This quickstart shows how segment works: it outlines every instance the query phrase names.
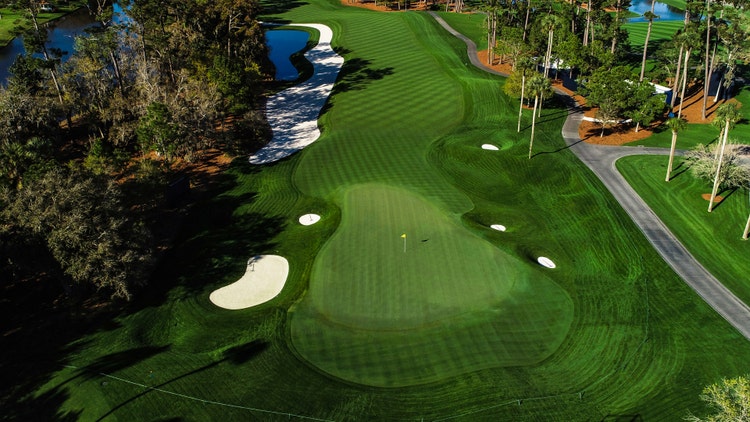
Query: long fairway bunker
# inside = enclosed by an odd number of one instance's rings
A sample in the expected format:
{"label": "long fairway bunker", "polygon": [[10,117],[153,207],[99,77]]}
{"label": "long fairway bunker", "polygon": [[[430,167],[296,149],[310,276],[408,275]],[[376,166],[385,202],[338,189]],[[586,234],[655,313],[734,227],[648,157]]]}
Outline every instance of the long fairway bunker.
{"label": "long fairway bunker", "polygon": [[460,216],[451,216],[425,198],[404,189],[375,184],[351,187],[343,196],[341,226],[318,256],[314,265],[309,291],[291,316],[291,334],[296,350],[311,363],[336,377],[363,384],[381,386],[401,386],[425,383],[484,368],[538,363],[555,351],[566,335],[573,316],[573,305],[566,292],[536,268],[502,251],[465,228],[460,222]]}

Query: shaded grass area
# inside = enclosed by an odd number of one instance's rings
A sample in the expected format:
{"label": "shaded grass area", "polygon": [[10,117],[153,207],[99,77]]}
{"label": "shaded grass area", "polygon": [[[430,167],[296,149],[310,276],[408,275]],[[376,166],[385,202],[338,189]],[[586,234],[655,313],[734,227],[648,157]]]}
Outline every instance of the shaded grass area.
{"label": "shaded grass area", "polygon": [[[65,341],[58,360],[70,366],[49,374],[46,385],[30,398],[30,403],[49,412],[86,419],[155,420],[298,420],[307,417],[335,420],[599,420],[638,415],[645,420],[678,420],[688,408],[702,414],[698,395],[705,384],[746,372],[750,346],[669,270],[594,176],[565,147],[559,131],[568,111],[559,104],[547,104],[538,123],[534,158],[527,160],[530,113],[526,111],[522,134],[516,133],[515,114],[519,104],[501,94],[503,80],[464,66],[465,47],[423,14],[385,14],[341,7],[338,1],[276,3],[279,20],[329,23],[336,34],[333,46],[355,65],[341,77],[344,87],[336,92],[321,117],[323,137],[308,149],[276,164],[252,168],[241,158],[225,173],[213,199],[195,205],[184,221],[184,232],[162,264],[148,295],[96,333]],[[545,274],[572,299],[574,310],[569,333],[545,361],[523,365],[501,365],[456,375],[446,372],[427,384],[394,388],[369,387],[340,380],[303,360],[291,339],[295,321],[287,313],[309,298],[316,257],[344,229],[346,189],[365,183],[375,183],[409,191],[475,236],[520,261],[531,262],[537,254],[551,257],[559,267]],[[210,292],[243,276],[247,258],[260,253],[278,253],[290,261],[290,275],[284,291],[273,301],[254,309],[227,312],[209,303]],[[411,359],[441,358],[448,364],[454,353],[471,351],[482,338],[503,341],[485,331],[447,332],[437,328],[429,334],[442,339],[443,348],[426,349]],[[320,223],[305,227],[296,223],[297,216],[310,212],[322,215]],[[329,344],[318,353],[357,343],[354,334],[348,340]],[[359,260],[369,250],[353,249],[346,259]],[[496,222],[510,227],[504,234],[486,228]],[[542,314],[541,303],[525,306],[525,312]],[[467,327],[477,327],[478,314],[467,314]],[[482,151],[482,143],[496,143],[501,151]],[[368,366],[366,349],[356,363]],[[368,235],[367,228],[358,223],[361,238]]]}
{"label": "shaded grass area", "polygon": [[725,198],[711,213],[707,212],[708,203],[701,195],[711,192],[711,182],[697,179],[686,169],[687,163],[680,158],[676,158],[675,178],[668,183],[663,181],[667,163],[667,157],[634,156],[620,159],[616,165],[629,182],[669,228],[704,266],[746,303],[750,302],[750,284],[747,279],[747,275],[750,271],[750,261],[746,258],[750,252],[750,243],[741,239],[750,208],[746,190],[720,192]]}

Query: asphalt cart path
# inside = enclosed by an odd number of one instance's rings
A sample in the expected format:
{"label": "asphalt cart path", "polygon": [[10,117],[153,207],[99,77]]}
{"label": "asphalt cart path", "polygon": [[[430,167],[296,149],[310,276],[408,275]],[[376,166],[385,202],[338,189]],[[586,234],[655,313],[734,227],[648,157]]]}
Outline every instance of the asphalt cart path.
{"label": "asphalt cart path", "polygon": [[[643,233],[647,239],[673,270],[707,303],[746,338],[750,340],[750,307],[738,298],[696,260],[627,182],[616,168],[616,161],[622,157],[632,155],[666,155],[670,152],[664,148],[620,147],[589,144],[580,139],[578,128],[583,118],[583,112],[575,101],[562,91],[557,91],[568,102],[568,116],[563,126],[562,135],[568,147],[603,183]],[[486,71],[500,75],[508,76],[485,66],[477,57],[477,48],[475,43],[453,29],[441,18],[436,14],[432,13],[437,22],[453,35],[467,43],[467,54],[472,64]]]}

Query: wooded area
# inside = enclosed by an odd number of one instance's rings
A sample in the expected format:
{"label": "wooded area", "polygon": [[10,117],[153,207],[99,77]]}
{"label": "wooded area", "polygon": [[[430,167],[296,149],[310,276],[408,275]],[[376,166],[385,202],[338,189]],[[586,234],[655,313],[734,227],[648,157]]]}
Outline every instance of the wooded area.
{"label": "wooded area", "polygon": [[262,110],[262,70],[267,54],[262,28],[258,22],[259,3],[245,0],[221,0],[213,2],[136,0],[122,7],[128,15],[123,24],[114,24],[112,3],[104,0],[93,1],[89,6],[98,24],[75,39],[76,51],[63,63],[62,52],[46,48],[47,29],[36,22],[42,3],[37,0],[21,0],[16,5],[34,25],[23,36],[26,52],[15,60],[7,86],[0,87],[0,226],[0,271],[17,281],[41,277],[61,284],[67,293],[129,299],[135,287],[146,282],[160,240],[150,234],[159,209],[164,207],[164,195],[175,160],[195,161],[203,151],[214,148],[231,153],[244,153],[264,142],[268,132]]}

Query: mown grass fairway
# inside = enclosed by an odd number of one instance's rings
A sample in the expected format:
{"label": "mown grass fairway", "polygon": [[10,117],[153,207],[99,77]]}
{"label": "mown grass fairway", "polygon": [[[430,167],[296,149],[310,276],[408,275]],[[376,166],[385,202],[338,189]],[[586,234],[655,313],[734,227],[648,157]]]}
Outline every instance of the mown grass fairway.
{"label": "mown grass fairway", "polygon": [[[529,111],[520,134],[516,132],[517,103],[502,94],[503,80],[467,66],[466,46],[438,26],[430,15],[419,13],[380,13],[344,7],[336,0],[268,4],[268,20],[328,24],[334,31],[333,47],[347,60],[332,97],[320,118],[323,136],[308,149],[272,165],[253,167],[241,158],[222,177],[215,196],[191,208],[182,233],[144,294],[128,311],[106,323],[94,324],[84,337],[44,347],[44,361],[51,368],[22,408],[49,409],[50,419],[159,420],[446,420],[473,421],[522,420],[580,421],[601,420],[679,420],[688,409],[700,414],[705,410],[698,397],[704,385],[748,372],[750,345],[672,273],[593,174],[566,148],[559,131],[568,111],[558,104],[546,104],[537,127],[533,159],[528,160]],[[248,257],[265,253],[279,254],[290,260],[290,278],[279,297],[257,308],[230,312],[211,305],[210,292],[241,277]],[[296,219],[311,211],[323,216],[318,224],[302,227]],[[532,263],[540,255],[550,257],[559,267],[549,271]],[[487,228],[496,222],[510,228],[504,234]],[[481,150],[483,143],[497,144],[499,151]],[[403,253],[402,233],[407,233],[407,254]]]}
{"label": "mown grass fairway", "polygon": [[363,384],[387,386],[427,383],[483,368],[536,364],[550,355],[564,339],[572,319],[573,304],[566,292],[545,276],[535,263],[512,257],[464,228],[457,217],[446,216],[442,210],[408,191],[383,185],[359,185],[346,192],[342,206],[343,219],[336,233],[316,258],[309,292],[292,315],[291,324],[292,339],[299,353],[318,367],[340,378]]}

